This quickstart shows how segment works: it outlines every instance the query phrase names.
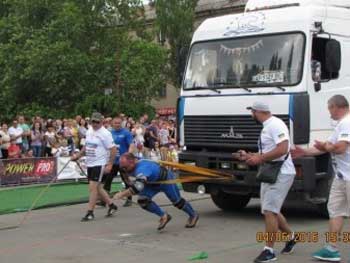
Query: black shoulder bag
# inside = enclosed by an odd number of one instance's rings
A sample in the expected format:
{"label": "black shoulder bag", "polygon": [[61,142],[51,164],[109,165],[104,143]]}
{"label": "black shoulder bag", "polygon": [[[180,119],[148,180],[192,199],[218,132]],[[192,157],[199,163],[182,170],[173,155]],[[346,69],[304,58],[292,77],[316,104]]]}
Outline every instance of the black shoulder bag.
{"label": "black shoulder bag", "polygon": [[[289,151],[288,153],[283,161],[272,161],[266,162],[260,165],[259,168],[256,178],[257,178],[257,181],[265,183],[273,184],[276,183],[278,175],[284,162],[288,159],[289,155]],[[260,151],[262,154],[262,148],[261,137],[260,135],[259,142]]]}

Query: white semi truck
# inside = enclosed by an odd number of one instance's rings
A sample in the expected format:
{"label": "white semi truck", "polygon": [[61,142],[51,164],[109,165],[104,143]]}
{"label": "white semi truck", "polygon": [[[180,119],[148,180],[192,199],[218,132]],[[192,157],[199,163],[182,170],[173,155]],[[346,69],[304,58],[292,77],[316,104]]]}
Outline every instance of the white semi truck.
{"label": "white semi truck", "polygon": [[[196,192],[199,186],[205,186],[205,191],[210,194],[215,204],[225,210],[244,208],[251,198],[259,198],[259,184],[256,180],[257,167],[250,167],[233,159],[231,154],[238,150],[257,151],[257,143],[261,127],[255,123],[246,107],[259,100],[269,104],[273,114],[282,119],[290,129],[292,144],[307,147],[312,146],[315,139],[325,140],[332,131],[332,123],[327,108],[327,101],[332,95],[341,94],[350,99],[350,0],[249,0],[244,13],[206,19],[194,33],[185,73],[180,97],[178,101],[178,131],[180,143],[185,149],[179,156],[180,162],[195,164],[202,167],[230,171],[238,178],[228,183],[215,183],[208,181],[183,184],[185,191]],[[318,206],[325,211],[332,176],[331,157],[325,154],[316,158],[312,157],[301,158],[294,161],[297,171],[297,175],[287,199],[300,199]]]}

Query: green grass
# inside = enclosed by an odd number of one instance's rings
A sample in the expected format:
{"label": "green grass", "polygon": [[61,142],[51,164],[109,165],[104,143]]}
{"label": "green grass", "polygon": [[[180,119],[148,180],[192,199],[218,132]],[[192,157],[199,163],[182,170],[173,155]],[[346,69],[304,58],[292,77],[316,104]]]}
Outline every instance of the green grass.
{"label": "green grass", "polygon": [[[87,202],[89,194],[88,191],[88,183],[64,183],[50,186],[46,192],[42,196],[37,203],[34,209],[36,209],[53,206],[66,205]],[[19,212],[25,211],[29,209],[34,201],[40,193],[47,185],[33,185],[35,186],[19,187],[0,189],[0,215],[3,214]],[[112,186],[112,192],[120,190],[123,187],[118,183],[114,183]]]}

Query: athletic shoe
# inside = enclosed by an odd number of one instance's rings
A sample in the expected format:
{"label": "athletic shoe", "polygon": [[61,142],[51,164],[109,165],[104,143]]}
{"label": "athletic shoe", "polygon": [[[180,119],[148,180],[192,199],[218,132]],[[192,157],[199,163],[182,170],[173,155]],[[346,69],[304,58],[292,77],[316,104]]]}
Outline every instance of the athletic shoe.
{"label": "athletic shoe", "polygon": [[128,207],[132,206],[132,199],[127,199],[123,205],[123,207]]}
{"label": "athletic shoe", "polygon": [[319,260],[326,261],[337,262],[341,260],[341,257],[339,251],[332,251],[328,249],[325,247],[323,247],[323,248],[313,254],[312,253],[312,257]]}
{"label": "athletic shoe", "polygon": [[197,213],[194,217],[190,217],[188,220],[187,224],[184,226],[187,228],[194,228],[196,225],[199,219],[199,215]]}
{"label": "athletic shoe", "polygon": [[109,207],[108,211],[106,215],[106,217],[110,217],[116,212],[118,208],[117,207],[114,203],[113,203],[109,205]]}
{"label": "athletic shoe", "polygon": [[292,254],[294,250],[294,247],[296,244],[297,243],[296,238],[294,238],[289,241],[285,243],[285,247],[282,249],[281,254]]}
{"label": "athletic shoe", "polygon": [[85,222],[89,221],[94,220],[94,216],[93,212],[89,212],[89,210],[86,215],[81,219],[81,222]]}
{"label": "athletic shoe", "polygon": [[276,261],[277,259],[277,258],[274,253],[267,249],[266,249],[264,250],[263,250],[259,256],[254,260],[254,263],[260,263]]}
{"label": "athletic shoe", "polygon": [[157,229],[160,230],[164,229],[165,227],[169,222],[172,218],[169,214],[166,214],[166,218],[165,219],[161,218],[160,221],[159,225]]}

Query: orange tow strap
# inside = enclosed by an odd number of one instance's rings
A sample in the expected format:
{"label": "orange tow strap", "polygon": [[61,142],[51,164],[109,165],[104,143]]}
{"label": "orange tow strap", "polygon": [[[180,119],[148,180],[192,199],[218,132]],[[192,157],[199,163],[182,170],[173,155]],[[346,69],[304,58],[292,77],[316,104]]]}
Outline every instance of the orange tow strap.
{"label": "orange tow strap", "polygon": [[177,179],[160,181],[156,182],[158,184],[168,184],[183,183],[201,181],[210,181],[214,180],[225,181],[231,181],[235,179],[235,176],[229,173],[215,170],[196,166],[177,163],[164,161],[158,161],[159,164],[163,166],[168,167],[179,169],[179,170],[191,173],[191,175],[185,177],[183,176]]}

